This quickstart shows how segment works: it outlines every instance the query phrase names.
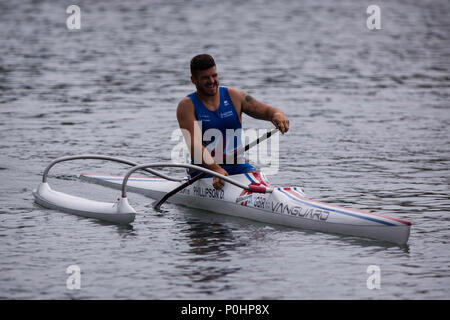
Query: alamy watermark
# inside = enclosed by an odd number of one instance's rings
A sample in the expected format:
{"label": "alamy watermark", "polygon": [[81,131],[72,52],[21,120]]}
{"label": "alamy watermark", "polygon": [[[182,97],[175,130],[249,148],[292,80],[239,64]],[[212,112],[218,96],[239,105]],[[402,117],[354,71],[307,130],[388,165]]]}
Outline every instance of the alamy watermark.
{"label": "alamy watermark", "polygon": [[[196,141],[202,141],[211,155],[213,160],[219,164],[240,164],[245,162],[249,162],[255,165],[267,175],[273,175],[277,173],[279,169],[279,134],[276,134],[249,149],[245,154],[236,158],[233,155],[233,151],[244,147],[270,131],[266,129],[227,129],[224,136],[220,130],[214,129],[209,129],[205,131],[203,135],[194,128],[194,136],[196,136]],[[206,159],[205,154],[202,154],[201,148],[194,148],[194,154],[191,156],[187,143],[191,141],[191,133],[187,130],[181,129],[177,129],[172,132],[171,140],[177,144],[171,149],[171,161],[175,163],[192,163],[199,165]],[[241,140],[242,144],[235,145],[236,140]]]}
{"label": "alamy watermark", "polygon": [[69,290],[80,290],[81,288],[81,268],[77,265],[71,265],[66,268],[66,274],[70,274],[66,281],[66,288]]}
{"label": "alamy watermark", "polygon": [[369,265],[366,270],[366,273],[371,275],[367,278],[366,284],[367,288],[371,290],[376,289],[381,289],[381,269],[379,266],[375,265]]}
{"label": "alamy watermark", "polygon": [[366,25],[369,30],[377,30],[381,29],[381,10],[379,6],[377,5],[371,5],[367,7],[366,13],[370,15],[367,19],[366,21]]}
{"label": "alamy watermark", "polygon": [[[66,25],[69,30],[81,30],[81,10],[79,6],[74,4],[66,7],[66,13],[71,15],[66,19]],[[370,15],[366,21],[366,25],[369,30],[377,30],[381,29],[381,8],[377,5],[369,5],[366,10],[366,13]]]}
{"label": "alamy watermark", "polygon": [[71,5],[67,7],[66,12],[66,13],[71,15],[66,19],[66,25],[69,30],[77,30],[81,29],[81,10],[79,6],[77,5]]}

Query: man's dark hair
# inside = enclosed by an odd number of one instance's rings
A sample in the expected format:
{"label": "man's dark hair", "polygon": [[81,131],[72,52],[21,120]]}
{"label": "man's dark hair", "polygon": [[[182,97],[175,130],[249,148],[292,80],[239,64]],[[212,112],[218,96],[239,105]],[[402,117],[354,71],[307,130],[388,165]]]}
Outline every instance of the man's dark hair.
{"label": "man's dark hair", "polygon": [[195,76],[198,71],[202,71],[210,68],[215,66],[216,65],[214,60],[213,57],[207,54],[201,54],[192,58],[190,65],[191,75]]}

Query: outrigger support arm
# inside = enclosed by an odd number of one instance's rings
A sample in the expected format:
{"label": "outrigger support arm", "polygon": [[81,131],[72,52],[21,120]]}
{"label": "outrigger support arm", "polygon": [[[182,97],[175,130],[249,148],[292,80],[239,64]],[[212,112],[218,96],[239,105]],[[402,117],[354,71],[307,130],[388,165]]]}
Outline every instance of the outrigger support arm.
{"label": "outrigger support arm", "polygon": [[221,178],[225,181],[237,186],[243,189],[251,192],[260,193],[270,193],[274,190],[263,186],[251,185],[253,184],[247,185],[243,184],[227,176],[222,175],[214,171],[198,166],[190,164],[168,163],[147,163],[149,164],[138,165],[132,168],[128,171],[124,177],[122,184],[122,197],[126,199],[126,189],[128,180],[132,173],[136,171],[148,168],[163,167],[171,167],[186,168],[201,171],[207,174]]}
{"label": "outrigger support arm", "polygon": [[[129,165],[134,167],[139,165],[137,163],[119,158],[108,156],[93,154],[84,154],[82,155],[78,155],[61,157],[56,159],[49,164],[44,171],[42,180],[43,184],[47,182],[48,173],[51,168],[56,164],[62,162],[74,160],[85,159],[95,159],[111,161]],[[186,179],[173,178],[155,170],[149,169],[142,169],[147,172],[168,180],[173,181],[180,182]]]}

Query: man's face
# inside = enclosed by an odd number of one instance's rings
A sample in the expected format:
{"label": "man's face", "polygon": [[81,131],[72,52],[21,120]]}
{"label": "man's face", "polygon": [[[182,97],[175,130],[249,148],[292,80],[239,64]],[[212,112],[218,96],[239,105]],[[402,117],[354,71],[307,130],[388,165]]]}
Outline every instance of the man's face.
{"label": "man's face", "polygon": [[195,76],[191,76],[191,80],[195,85],[198,91],[208,96],[213,96],[217,94],[219,83],[217,71],[215,66],[208,69],[202,71],[198,71]]}

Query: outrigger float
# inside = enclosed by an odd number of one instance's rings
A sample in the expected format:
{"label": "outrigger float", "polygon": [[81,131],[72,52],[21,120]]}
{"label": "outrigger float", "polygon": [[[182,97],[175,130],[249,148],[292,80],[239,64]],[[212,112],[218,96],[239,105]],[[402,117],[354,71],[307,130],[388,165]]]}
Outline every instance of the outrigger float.
{"label": "outrigger float", "polygon": [[[224,176],[210,170],[192,164],[152,163],[139,165],[127,160],[99,155],[79,155],[59,158],[48,165],[44,172],[42,182],[33,192],[36,202],[44,207],[61,211],[84,217],[93,218],[120,224],[130,224],[135,220],[136,212],[128,202],[127,191],[136,192],[157,200],[164,199],[172,203],[271,224],[281,225],[296,228],[376,239],[401,245],[406,244],[409,238],[411,223],[402,219],[346,208],[309,199],[300,187],[273,187],[262,173],[251,173],[229,176]],[[57,163],[78,159],[97,159],[113,161],[133,166],[124,176],[118,176],[99,174],[81,174],[79,179],[122,190],[121,197],[113,202],[101,202],[74,196],[53,190],[47,182],[48,171]],[[194,179],[171,177],[156,170],[165,167],[194,169],[211,176],[210,178]],[[220,177],[227,182],[222,190],[215,190],[212,185],[212,176]],[[143,170],[158,177],[138,176],[132,175],[139,170]],[[160,200],[156,207],[162,204]]]}

